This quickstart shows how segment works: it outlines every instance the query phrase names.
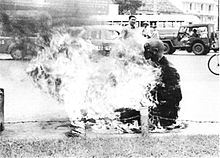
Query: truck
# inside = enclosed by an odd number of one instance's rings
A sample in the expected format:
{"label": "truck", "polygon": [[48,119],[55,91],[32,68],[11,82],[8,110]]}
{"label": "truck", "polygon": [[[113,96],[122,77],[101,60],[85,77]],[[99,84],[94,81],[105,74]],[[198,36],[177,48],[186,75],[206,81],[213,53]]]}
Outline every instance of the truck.
{"label": "truck", "polygon": [[214,28],[214,24],[189,24],[191,25],[186,25],[180,26],[177,32],[177,33],[168,35],[164,34],[160,35],[160,39],[163,41],[165,48],[165,54],[173,54],[177,49],[184,50],[185,50],[190,53],[192,52],[196,55],[205,55],[209,53],[211,49],[215,52],[219,51],[219,31],[215,31]]}
{"label": "truck", "polygon": [[39,11],[35,10],[27,11],[28,10],[21,11],[23,10],[16,10],[18,11],[8,12],[0,12],[0,53],[3,53],[10,54],[13,59],[18,60],[26,59],[27,57],[36,56],[37,52],[36,50],[37,44],[36,46],[36,41],[38,41],[40,36],[40,32],[47,30],[46,28],[50,27],[51,23],[51,19],[50,15],[44,12]]}
{"label": "truck", "polygon": [[29,37],[21,38],[17,37],[9,36],[0,35],[0,53],[9,54],[10,54],[13,59],[16,60],[22,60],[26,58],[28,56],[36,56],[37,52],[36,52],[34,47],[34,43],[37,38],[38,37]]}

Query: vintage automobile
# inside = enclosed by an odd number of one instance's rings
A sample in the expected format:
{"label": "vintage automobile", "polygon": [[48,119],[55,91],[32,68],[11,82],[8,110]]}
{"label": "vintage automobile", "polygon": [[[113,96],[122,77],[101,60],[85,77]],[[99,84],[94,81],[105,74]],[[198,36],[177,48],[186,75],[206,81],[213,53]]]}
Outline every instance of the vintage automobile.
{"label": "vintage automobile", "polygon": [[103,54],[103,55],[107,54],[111,51],[111,47],[119,36],[121,32],[122,28],[123,27],[118,26],[104,25],[87,25],[89,26],[77,27],[72,27],[69,29],[73,34],[77,34],[86,40],[90,40],[95,46],[97,46],[99,52]]}
{"label": "vintage automobile", "polygon": [[8,52],[10,48],[9,48],[11,44],[13,38],[12,37],[8,37],[3,35],[0,35],[0,53],[8,53]]}
{"label": "vintage automobile", "polygon": [[34,44],[33,44],[37,38],[36,36],[24,37],[20,37],[6,36],[2,35],[1,37],[0,35],[0,53],[3,53],[10,54],[13,59],[16,60],[21,60],[26,58],[24,57],[36,55],[36,50],[35,52]]}
{"label": "vintage automobile", "polygon": [[[99,52],[105,55],[105,54],[109,54],[110,50],[111,50],[111,46],[117,38],[118,38],[121,31],[120,27],[114,26],[107,26],[101,25],[95,26],[97,25],[90,25],[92,26],[74,27],[69,28],[69,30],[72,34],[76,35],[80,35],[83,39],[88,40],[89,40],[98,48]],[[35,41],[38,39],[37,35],[38,34],[30,36],[22,37],[15,36],[15,37],[4,36],[4,35],[0,36],[0,53],[5,53],[10,54],[12,58],[16,60],[21,60],[26,58],[24,57],[36,55],[35,45]]]}
{"label": "vintage automobile", "polygon": [[4,11],[0,12],[0,53],[7,53],[11,55],[13,59],[19,60],[24,59],[28,56],[36,55],[35,42],[38,38],[39,32],[44,32],[51,26],[52,22],[52,17],[46,11],[30,10],[19,10],[21,9],[10,12],[10,16],[7,12]]}
{"label": "vintage automobile", "polygon": [[164,42],[165,48],[165,53],[168,54],[172,54],[174,53],[176,49],[186,50],[188,52],[192,52],[196,55],[204,55],[208,54],[210,50],[217,51],[219,50],[219,37],[218,32],[214,32],[214,24],[191,24],[193,25],[180,26],[178,32],[174,35],[165,36],[161,36],[160,39]]}

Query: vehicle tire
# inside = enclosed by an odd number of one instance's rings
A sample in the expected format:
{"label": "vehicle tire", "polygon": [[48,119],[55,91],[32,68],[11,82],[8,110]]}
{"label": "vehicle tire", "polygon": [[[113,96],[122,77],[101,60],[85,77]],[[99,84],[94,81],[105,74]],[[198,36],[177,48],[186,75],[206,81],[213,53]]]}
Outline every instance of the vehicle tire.
{"label": "vehicle tire", "polygon": [[216,75],[219,75],[219,54],[215,54],[211,56],[208,61],[208,68],[210,71],[212,73]]}
{"label": "vehicle tire", "polygon": [[192,48],[190,47],[185,49],[187,50],[186,51],[189,53],[193,52],[192,51]]}
{"label": "vehicle tire", "polygon": [[170,43],[166,42],[164,42],[164,54],[172,54],[176,51],[175,50],[171,45]]}
{"label": "vehicle tire", "polygon": [[13,59],[17,60],[21,60],[25,57],[24,56],[23,50],[17,47],[14,47],[11,51],[10,53]]}
{"label": "vehicle tire", "polygon": [[213,50],[215,53],[219,51],[219,49],[213,49]]}
{"label": "vehicle tire", "polygon": [[206,55],[210,52],[210,48],[206,47],[205,50],[204,55]]}
{"label": "vehicle tire", "polygon": [[176,48],[173,48],[172,51],[171,55],[172,54],[176,51]]}
{"label": "vehicle tire", "polygon": [[197,42],[192,45],[192,50],[195,55],[202,55],[206,54],[206,50],[207,51],[204,44],[200,42]]}

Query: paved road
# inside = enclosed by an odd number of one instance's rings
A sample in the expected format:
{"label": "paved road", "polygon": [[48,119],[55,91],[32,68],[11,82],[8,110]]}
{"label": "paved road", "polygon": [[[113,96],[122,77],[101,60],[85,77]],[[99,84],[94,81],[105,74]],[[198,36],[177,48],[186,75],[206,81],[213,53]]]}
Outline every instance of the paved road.
{"label": "paved road", "polygon": [[[207,67],[207,62],[212,53],[211,53],[206,56],[196,56],[193,54],[189,54],[184,51],[179,51],[172,55],[167,55],[167,57],[175,66],[179,72],[181,77],[181,84],[183,96],[183,100],[181,102],[181,106],[180,115],[179,119],[185,120],[200,121],[220,121],[218,116],[220,112],[220,98],[219,100],[220,92],[219,77],[214,75],[210,73]],[[0,58],[9,60],[0,60],[0,87],[5,89],[5,121],[32,120],[47,120],[53,118],[63,118],[67,117],[64,107],[58,104],[52,99],[46,95],[38,89],[34,87],[31,81],[25,73],[25,69],[29,63],[26,61],[18,61],[10,60],[9,56],[1,56],[0,54]],[[218,130],[211,124],[207,124],[207,127],[213,127],[209,131]],[[196,129],[203,124],[198,125],[194,125],[194,134]]]}
{"label": "paved road", "polygon": [[44,120],[59,119],[66,118],[67,116],[65,111],[64,106],[59,104],[50,97],[43,92],[38,88],[35,87],[32,81],[28,76],[25,71],[28,65],[28,61],[19,61],[11,60],[11,57],[6,55],[1,55],[0,58],[5,59],[0,61],[0,87],[5,89],[5,121],[23,121]]}
{"label": "paved road", "polygon": [[184,51],[180,51],[172,55],[167,56],[170,61],[175,65],[179,72],[181,77],[181,84],[183,96],[183,101],[182,99],[181,105],[180,118],[201,121],[220,121],[218,115],[220,111],[220,98],[219,100],[220,92],[219,76],[216,76],[209,72],[207,65],[208,60],[212,53],[211,53],[206,56],[195,56],[194,54],[188,53]]}

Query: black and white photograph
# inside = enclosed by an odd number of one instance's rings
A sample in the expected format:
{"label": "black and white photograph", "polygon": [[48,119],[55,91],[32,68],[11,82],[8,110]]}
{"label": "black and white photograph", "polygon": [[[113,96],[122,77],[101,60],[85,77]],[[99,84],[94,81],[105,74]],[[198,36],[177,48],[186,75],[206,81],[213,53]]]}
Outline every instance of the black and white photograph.
{"label": "black and white photograph", "polygon": [[36,158],[53,158],[137,158],[194,157],[215,158],[220,157],[220,119],[219,38],[219,0],[77,0],[0,0],[0,158]]}

